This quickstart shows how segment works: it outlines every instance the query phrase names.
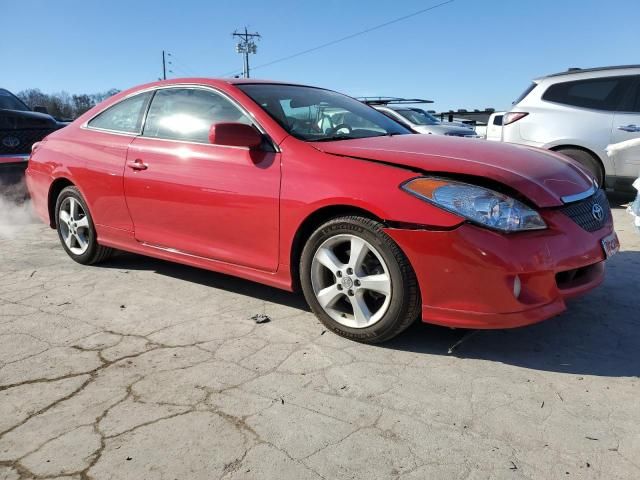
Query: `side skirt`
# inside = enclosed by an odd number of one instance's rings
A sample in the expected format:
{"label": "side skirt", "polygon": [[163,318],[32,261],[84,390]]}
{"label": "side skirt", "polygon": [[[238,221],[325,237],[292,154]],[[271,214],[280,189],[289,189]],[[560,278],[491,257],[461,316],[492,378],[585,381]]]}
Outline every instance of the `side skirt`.
{"label": "side skirt", "polygon": [[276,272],[267,272],[251,268],[200,257],[169,248],[141,243],[134,239],[133,232],[113,228],[102,225],[96,225],[98,232],[98,241],[102,245],[129,252],[169,261],[220,273],[226,274],[289,291],[293,291],[290,273],[287,265],[279,265]]}

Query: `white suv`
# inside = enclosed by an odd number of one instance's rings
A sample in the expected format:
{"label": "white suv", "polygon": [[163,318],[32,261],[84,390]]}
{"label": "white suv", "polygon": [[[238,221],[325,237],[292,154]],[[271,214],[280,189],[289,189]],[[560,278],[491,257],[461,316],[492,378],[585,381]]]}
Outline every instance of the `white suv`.
{"label": "white suv", "polygon": [[571,157],[591,171],[599,184],[612,188],[623,188],[640,175],[640,148],[620,149],[616,155],[608,156],[606,151],[608,146],[640,138],[640,65],[585,69],[576,69],[536,79],[532,84],[514,103],[514,108],[503,117],[502,141],[533,146],[553,150]]}

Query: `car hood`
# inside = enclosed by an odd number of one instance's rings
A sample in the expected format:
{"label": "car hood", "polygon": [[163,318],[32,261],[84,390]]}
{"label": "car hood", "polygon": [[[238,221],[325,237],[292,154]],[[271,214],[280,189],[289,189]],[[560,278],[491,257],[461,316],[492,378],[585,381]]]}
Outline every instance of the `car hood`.
{"label": "car hood", "polygon": [[15,129],[30,128],[54,128],[58,127],[56,120],[51,116],[47,114],[37,112],[18,110],[0,109],[0,128],[11,128]]}
{"label": "car hood", "polygon": [[568,158],[552,152],[518,145],[489,142],[479,139],[470,139],[431,135],[416,134],[311,143],[316,149],[331,154],[382,162],[436,174],[446,173],[484,177],[503,184],[520,193],[542,208],[563,205],[561,197],[584,192],[592,186],[592,180],[581,168]]}

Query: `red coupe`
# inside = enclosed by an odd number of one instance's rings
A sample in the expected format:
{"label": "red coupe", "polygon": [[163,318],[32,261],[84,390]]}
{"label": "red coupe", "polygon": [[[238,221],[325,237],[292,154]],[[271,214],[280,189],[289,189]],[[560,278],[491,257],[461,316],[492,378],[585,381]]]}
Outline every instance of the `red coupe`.
{"label": "red coupe", "polygon": [[585,170],[567,158],[551,152],[472,139],[417,135],[369,106],[333,91],[305,86],[250,80],[218,80],[194,78],[153,83],[120,93],[34,146],[26,174],[29,190],[40,218],[57,230],[63,247],[72,259],[85,265],[104,261],[115,248],[218,271],[289,290],[301,288],[312,310],[330,330],[361,342],[384,342],[401,332],[417,318],[444,326],[476,328],[506,328],[535,323],[564,311],[566,298],[588,291],[603,281],[605,259],[619,248],[606,196]]}

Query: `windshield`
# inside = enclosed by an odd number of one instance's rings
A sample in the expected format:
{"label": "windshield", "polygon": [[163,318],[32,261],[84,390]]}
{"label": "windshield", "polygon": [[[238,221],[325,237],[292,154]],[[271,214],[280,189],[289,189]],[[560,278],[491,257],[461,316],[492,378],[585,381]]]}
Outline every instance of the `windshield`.
{"label": "windshield", "polygon": [[396,109],[395,111],[415,125],[436,125],[441,124],[439,120],[423,110],[418,108],[409,108],[407,109]]}
{"label": "windshield", "polygon": [[4,89],[0,89],[0,109],[5,109],[23,111],[31,111],[24,103],[11,93]]}
{"label": "windshield", "polygon": [[290,134],[305,141],[318,141],[341,140],[399,134],[409,134],[412,132],[405,127],[374,109],[354,99],[332,91],[310,87],[273,84],[239,84],[238,87],[258,104]]}

